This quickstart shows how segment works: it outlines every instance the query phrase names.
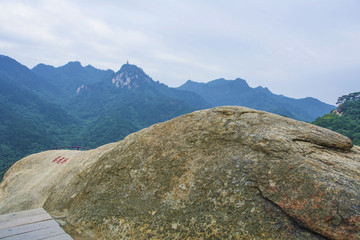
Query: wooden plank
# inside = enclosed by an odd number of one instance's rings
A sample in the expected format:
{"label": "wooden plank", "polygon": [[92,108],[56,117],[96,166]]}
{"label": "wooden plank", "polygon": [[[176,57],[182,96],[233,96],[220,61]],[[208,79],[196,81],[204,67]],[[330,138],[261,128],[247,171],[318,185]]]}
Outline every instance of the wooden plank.
{"label": "wooden plank", "polygon": [[58,226],[56,227],[48,228],[30,232],[25,233],[11,236],[3,238],[2,240],[25,240],[23,239],[30,240],[35,240],[44,239],[55,236],[66,234],[63,229]]}
{"label": "wooden plank", "polygon": [[73,240],[73,239],[70,235],[66,234],[62,234],[60,235],[54,236],[46,238],[43,239],[45,240]]}
{"label": "wooden plank", "polygon": [[32,216],[29,216],[21,218],[12,219],[8,221],[4,221],[0,222],[0,230],[18,226],[27,224],[32,223],[44,221],[49,220],[53,219],[52,218],[49,214],[46,213],[44,214]]}
{"label": "wooden plank", "polygon": [[38,230],[47,228],[59,226],[57,222],[54,220],[47,220],[49,221],[44,221],[28,224],[15,227],[11,228],[4,229],[0,230],[0,239],[10,236],[24,233]]}
{"label": "wooden plank", "polygon": [[39,208],[35,209],[27,210],[19,212],[11,213],[0,215],[0,222],[7,221],[14,219],[19,218],[30,216],[39,215],[47,213],[43,208]]}
{"label": "wooden plank", "polygon": [[40,239],[57,240],[72,240],[71,236],[65,233],[65,232],[53,218],[43,209],[39,208],[25,211],[0,215],[0,240],[21,240],[25,239],[30,240]]}

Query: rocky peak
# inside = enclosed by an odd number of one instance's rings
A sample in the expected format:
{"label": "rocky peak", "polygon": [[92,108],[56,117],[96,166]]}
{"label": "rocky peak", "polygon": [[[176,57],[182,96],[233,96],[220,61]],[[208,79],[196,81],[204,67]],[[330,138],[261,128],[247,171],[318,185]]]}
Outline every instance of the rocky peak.
{"label": "rocky peak", "polygon": [[243,107],[220,107],[191,113],[150,127],[128,136],[124,140],[106,145],[90,151],[54,150],[31,155],[14,164],[6,174],[0,186],[0,213],[4,213],[42,207],[53,216],[62,216],[61,220],[66,231],[76,239],[285,239],[295,240],[322,239],[360,239],[360,148],[352,145],[351,140],[335,132],[313,125],[272,114]]}
{"label": "rocky peak", "polygon": [[143,70],[135,65],[130,64],[126,62],[116,74],[114,78],[112,78],[112,83],[118,88],[136,89],[137,88],[148,84],[155,83]]}

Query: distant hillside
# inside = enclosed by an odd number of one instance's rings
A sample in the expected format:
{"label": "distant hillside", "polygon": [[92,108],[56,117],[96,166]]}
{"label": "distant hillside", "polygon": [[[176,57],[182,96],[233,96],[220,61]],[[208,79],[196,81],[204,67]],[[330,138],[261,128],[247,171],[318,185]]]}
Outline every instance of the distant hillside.
{"label": "distant hillside", "polygon": [[[60,67],[55,67],[48,65],[43,64],[39,64],[32,69],[31,69],[33,73],[42,78],[48,84],[55,86],[61,90],[61,98],[59,102],[64,102],[64,97],[68,98],[76,94],[78,90],[83,86],[89,84],[100,82],[102,80],[111,78],[115,73],[111,70],[102,70],[94,68],[90,65],[83,67],[80,62],[70,62],[65,65]],[[54,95],[53,99],[57,99]]]}
{"label": "distant hillside", "polygon": [[126,64],[116,73],[111,70],[100,70],[90,66],[83,67],[79,62],[72,62],[60,67],[56,67],[40,64],[31,70],[10,57],[0,55],[0,178],[6,166],[29,154],[58,146],[81,145],[85,147],[94,148],[106,143],[120,140],[129,134],[156,123],[196,110],[211,107],[201,96],[192,92],[174,89],[153,80],[140,68],[134,65]]}
{"label": "distant hillside", "polygon": [[178,116],[194,111],[221,105],[241,105],[272,112],[289,117],[306,121],[313,119],[330,111],[333,107],[311,98],[297,100],[273,94],[266,88],[250,88],[244,80],[240,79],[229,81],[222,79],[203,84],[189,81],[180,88],[171,88],[154,80],[136,65],[124,64],[118,72],[97,69],[89,65],[84,67],[78,62],[71,62],[59,67],[55,67],[43,64],[38,65],[31,70],[10,57],[0,55],[0,173],[2,168],[28,154],[55,146],[76,145],[92,148],[111,142],[119,141],[129,134],[156,123],[165,121]]}
{"label": "distant hillside", "polygon": [[29,154],[50,148],[59,144],[65,144],[64,138],[69,135],[69,129],[75,120],[60,107],[43,99],[16,82],[8,78],[0,73],[0,164],[0,178],[3,173],[2,170],[7,166],[11,164],[15,161]]}
{"label": "distant hillside", "polygon": [[15,60],[7,56],[0,55],[0,76],[9,80],[15,85],[20,86],[30,91],[35,94],[41,95],[45,98],[51,98],[58,95],[62,93],[56,86],[46,81],[37,75],[28,68]]}
{"label": "distant hillside", "polygon": [[[199,109],[188,104],[182,97],[175,96],[165,89],[170,89],[159,83],[154,81],[141,69],[134,65],[124,64],[119,71],[110,78],[95,84],[89,84],[84,86],[71,100],[67,108],[73,113],[77,113],[80,118],[90,121],[86,128],[83,129],[81,143],[91,147],[99,146],[108,142],[120,140],[129,134],[140,129],[165,120]],[[205,102],[200,96],[199,101]],[[207,105],[202,105],[201,108],[207,107]],[[184,92],[177,89],[176,92]]]}
{"label": "distant hillside", "polygon": [[117,73],[108,70],[106,71],[95,69],[92,67],[82,67],[79,62],[72,62],[61,67],[55,68],[51,66],[39,65],[32,70],[42,78],[52,82],[56,86],[64,92],[64,98],[59,104],[66,109],[77,118],[83,121],[83,125],[78,127],[78,132],[77,137],[79,144],[89,147],[95,147],[110,142],[119,140],[133,132],[156,123],[168,120],[172,118],[192,111],[212,107],[203,98],[192,92],[174,89],[155,81],[140,68],[135,65],[129,64],[124,64]]}
{"label": "distant hillside", "polygon": [[213,106],[234,105],[250,107],[255,109],[267,111],[299,120],[310,122],[335,108],[335,106],[330,105],[313,98],[296,99],[274,94],[267,88],[260,87],[252,88],[242,79],[238,78],[233,80],[218,79],[207,83],[198,83],[190,80],[177,89],[192,91],[200,95]]}
{"label": "distant hillside", "polygon": [[338,104],[340,104],[337,109],[327,114],[322,117],[317,118],[313,123],[314,124],[327,128],[342,134],[348,137],[352,140],[355,145],[360,145],[360,92],[356,92],[348,95],[345,95],[339,98]]}

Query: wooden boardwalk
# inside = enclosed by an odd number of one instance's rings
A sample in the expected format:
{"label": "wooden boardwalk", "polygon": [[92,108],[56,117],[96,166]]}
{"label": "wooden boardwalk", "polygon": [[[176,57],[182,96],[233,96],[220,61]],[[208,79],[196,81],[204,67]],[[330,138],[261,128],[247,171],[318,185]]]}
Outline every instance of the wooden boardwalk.
{"label": "wooden boardwalk", "polygon": [[51,216],[42,208],[27,210],[25,211],[0,215],[0,240],[33,240],[37,239],[56,240],[72,240],[71,236],[67,234]]}

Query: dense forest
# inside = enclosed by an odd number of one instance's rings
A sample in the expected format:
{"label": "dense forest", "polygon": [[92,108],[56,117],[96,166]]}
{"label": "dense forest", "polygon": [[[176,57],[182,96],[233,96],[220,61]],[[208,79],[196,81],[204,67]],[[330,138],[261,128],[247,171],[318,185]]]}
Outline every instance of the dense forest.
{"label": "dense forest", "polygon": [[338,98],[337,104],[339,104],[338,108],[329,113],[322,117],[317,118],[313,123],[314,124],[330,129],[344,135],[348,137],[352,140],[354,145],[360,145],[360,92],[356,92],[346,95],[342,96]]}

